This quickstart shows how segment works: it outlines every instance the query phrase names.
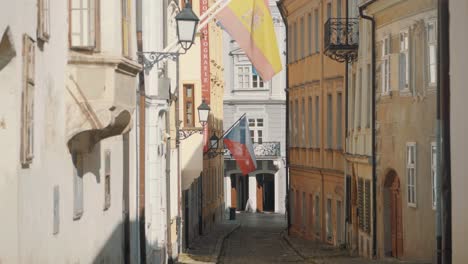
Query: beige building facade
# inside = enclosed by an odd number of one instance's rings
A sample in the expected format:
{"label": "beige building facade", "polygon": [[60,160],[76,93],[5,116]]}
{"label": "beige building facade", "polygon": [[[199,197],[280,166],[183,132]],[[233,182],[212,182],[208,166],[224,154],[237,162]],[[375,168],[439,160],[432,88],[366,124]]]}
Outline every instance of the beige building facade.
{"label": "beige building facade", "polygon": [[435,256],[435,208],[436,146],[436,133],[437,39],[437,12],[435,0],[425,0],[403,1],[373,1],[364,12],[376,20],[376,38],[374,43],[376,51],[376,176],[377,220],[376,224],[377,240],[377,256],[381,258],[388,256],[409,260],[433,261]]}
{"label": "beige building facade", "polygon": [[344,84],[345,66],[331,59],[325,55],[324,39],[324,26],[329,18],[342,17],[345,13],[345,1],[298,1],[286,0],[280,2],[283,13],[287,19],[288,35],[288,72],[289,80],[287,90],[289,94],[289,119],[288,138],[290,189],[289,196],[289,210],[291,221],[290,233],[309,239],[319,240],[334,245],[338,245],[344,242],[344,157],[343,152],[345,140],[345,95]]}

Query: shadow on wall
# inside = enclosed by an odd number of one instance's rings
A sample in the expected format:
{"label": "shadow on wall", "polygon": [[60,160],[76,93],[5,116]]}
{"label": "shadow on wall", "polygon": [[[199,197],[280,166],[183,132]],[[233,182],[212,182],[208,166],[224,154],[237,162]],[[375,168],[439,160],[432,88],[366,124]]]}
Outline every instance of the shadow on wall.
{"label": "shadow on wall", "polygon": [[[125,264],[134,263],[138,263],[139,248],[138,237],[139,224],[135,221],[128,221],[127,228],[124,220],[118,224],[114,229],[112,233],[101,248],[92,262],[94,264],[116,264],[120,263]],[[161,246],[146,241],[146,264],[159,264],[166,263],[165,257],[166,253],[165,245]],[[131,232],[126,232],[125,230],[129,230]],[[99,227],[95,228],[99,230]]]}

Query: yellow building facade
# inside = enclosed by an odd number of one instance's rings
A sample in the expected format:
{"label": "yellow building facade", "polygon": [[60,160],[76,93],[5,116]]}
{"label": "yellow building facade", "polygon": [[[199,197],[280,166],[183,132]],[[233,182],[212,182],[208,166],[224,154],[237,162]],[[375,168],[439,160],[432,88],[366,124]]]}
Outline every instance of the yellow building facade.
{"label": "yellow building facade", "polygon": [[288,140],[290,185],[289,202],[289,209],[291,224],[289,233],[309,239],[319,240],[334,245],[338,245],[344,242],[344,162],[343,151],[345,139],[345,92],[344,85],[345,65],[331,59],[324,54],[324,26],[329,18],[345,16],[345,1],[334,0],[330,1],[282,0],[280,4],[283,14],[287,17],[288,37],[288,82],[289,104]]}

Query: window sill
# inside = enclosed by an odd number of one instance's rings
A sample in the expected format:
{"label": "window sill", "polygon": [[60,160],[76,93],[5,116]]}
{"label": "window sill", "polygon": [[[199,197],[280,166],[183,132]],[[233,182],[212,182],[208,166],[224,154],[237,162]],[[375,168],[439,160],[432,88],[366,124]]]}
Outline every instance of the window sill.
{"label": "window sill", "polygon": [[262,91],[269,91],[269,89],[267,88],[252,88],[244,89],[236,88],[231,91],[233,92],[247,92]]}
{"label": "window sill", "polygon": [[412,208],[417,209],[417,205],[416,204],[408,203],[408,207]]}
{"label": "window sill", "polygon": [[83,211],[79,212],[75,212],[73,215],[73,220],[75,221],[80,220],[83,214]]}

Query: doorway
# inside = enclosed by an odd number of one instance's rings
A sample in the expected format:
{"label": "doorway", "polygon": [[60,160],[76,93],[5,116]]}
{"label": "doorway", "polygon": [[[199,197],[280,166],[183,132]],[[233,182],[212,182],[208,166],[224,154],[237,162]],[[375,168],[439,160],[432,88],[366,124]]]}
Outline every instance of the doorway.
{"label": "doorway", "polygon": [[261,212],[265,211],[270,212],[275,212],[275,193],[274,174],[259,174],[256,176],[257,184],[257,211]]}
{"label": "doorway", "polygon": [[402,217],[401,191],[399,178],[395,171],[391,170],[387,175],[385,179],[384,190],[384,235],[385,255],[397,258],[403,256],[403,240]]}

